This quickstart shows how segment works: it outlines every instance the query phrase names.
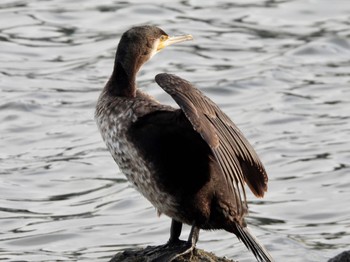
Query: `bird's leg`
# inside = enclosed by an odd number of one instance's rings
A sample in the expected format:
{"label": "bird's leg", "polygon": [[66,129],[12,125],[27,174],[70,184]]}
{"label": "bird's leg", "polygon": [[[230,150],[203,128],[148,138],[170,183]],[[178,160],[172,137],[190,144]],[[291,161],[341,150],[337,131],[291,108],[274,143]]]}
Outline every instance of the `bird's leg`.
{"label": "bird's leg", "polygon": [[193,225],[191,229],[190,234],[188,240],[188,245],[191,246],[191,249],[195,249],[194,248],[197,242],[198,241],[200,228],[198,226],[194,225]]}
{"label": "bird's leg", "polygon": [[[158,250],[163,250],[165,254],[168,252],[173,255],[174,250],[176,251],[180,249],[181,251],[183,247],[187,245],[187,241],[181,241],[179,238],[181,233],[182,227],[182,223],[172,219],[172,221],[170,231],[170,237],[167,243],[152,250],[148,252],[148,254],[152,254],[153,253],[158,252]],[[169,251],[166,251],[164,250],[168,250]],[[163,259],[163,257],[160,258]],[[161,261],[163,260],[158,260]]]}
{"label": "bird's leg", "polygon": [[[167,262],[171,261],[176,258],[178,254],[183,252],[187,250],[188,248],[188,241],[183,241],[179,239],[181,233],[182,227],[182,223],[177,221],[173,218],[171,221],[170,233],[170,237],[168,242],[164,245],[153,248],[147,252],[147,256],[150,257],[150,261],[155,262],[162,262],[167,261]],[[160,253],[160,255],[156,256],[157,253]],[[154,256],[153,258],[151,257]]]}
{"label": "bird's leg", "polygon": [[170,231],[170,237],[167,243],[149,250],[146,254],[148,256],[152,256],[152,255],[161,251],[162,254],[158,257],[154,259],[151,259],[152,262],[156,262],[171,261],[171,257],[175,256],[174,255],[174,251],[177,255],[179,249],[181,253],[183,247],[188,243],[179,239],[181,233],[182,227],[182,223],[172,219],[172,221]]}
{"label": "bird's leg", "polygon": [[170,231],[170,237],[168,243],[169,245],[174,244],[176,244],[180,242],[179,238],[182,230],[182,223],[177,221],[173,219],[172,220]]}
{"label": "bird's leg", "polygon": [[195,247],[199,237],[199,233],[200,229],[198,226],[194,225],[193,225],[191,229],[190,234],[188,240],[181,250],[181,252],[179,248],[180,253],[178,253],[170,258],[168,261],[172,261],[179,257],[187,254],[193,251]]}

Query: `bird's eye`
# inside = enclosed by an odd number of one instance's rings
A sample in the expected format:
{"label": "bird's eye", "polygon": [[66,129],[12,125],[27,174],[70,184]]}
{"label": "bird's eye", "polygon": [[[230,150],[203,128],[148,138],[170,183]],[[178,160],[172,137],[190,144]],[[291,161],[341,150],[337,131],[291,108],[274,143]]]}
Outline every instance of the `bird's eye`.
{"label": "bird's eye", "polygon": [[160,41],[164,41],[167,40],[168,36],[164,35],[163,34],[160,38]]}

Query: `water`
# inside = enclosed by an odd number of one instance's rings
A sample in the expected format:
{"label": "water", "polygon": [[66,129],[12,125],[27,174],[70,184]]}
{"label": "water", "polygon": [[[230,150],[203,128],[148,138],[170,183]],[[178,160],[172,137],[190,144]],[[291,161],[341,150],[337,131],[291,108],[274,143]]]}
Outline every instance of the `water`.
{"label": "water", "polygon": [[[0,4],[0,147],[0,261],[106,261],[118,251],[131,247],[162,244],[167,240],[170,220],[164,216],[158,218],[153,207],[129,186],[106,150],[93,119],[95,103],[101,89],[111,73],[115,48],[122,32],[136,24],[157,24],[170,34],[191,33],[196,40],[171,47],[154,57],[139,74],[139,85],[164,103],[175,104],[153,81],[155,74],[161,72],[175,73],[194,83],[216,102],[236,123],[255,147],[265,165],[270,177],[269,190],[264,199],[256,199],[250,194],[250,213],[249,222],[251,229],[271,252],[277,261],[323,261],[349,248],[350,238],[350,138],[350,39],[350,1],[343,0],[260,1],[256,0],[216,1],[156,1],[84,1],[24,1],[2,0]],[[234,236],[223,231],[201,232],[198,247],[241,261],[252,261],[252,256]],[[185,227],[182,237],[186,238],[190,228]]]}

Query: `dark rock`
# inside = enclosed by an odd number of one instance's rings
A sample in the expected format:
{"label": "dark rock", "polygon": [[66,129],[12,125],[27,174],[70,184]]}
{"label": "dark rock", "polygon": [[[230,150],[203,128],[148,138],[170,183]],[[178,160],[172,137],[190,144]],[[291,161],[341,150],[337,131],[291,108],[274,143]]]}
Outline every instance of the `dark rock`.
{"label": "dark rock", "polygon": [[[165,246],[149,246],[143,249],[134,249],[126,250],[122,252],[116,254],[110,261],[111,262],[159,262],[167,261],[171,254],[174,255],[175,250]],[[177,262],[233,262],[235,261],[224,258],[220,258],[211,253],[198,249],[194,249],[194,251],[188,254],[182,256],[172,261]]]}
{"label": "dark rock", "polygon": [[327,261],[330,262],[350,262],[350,249],[349,251],[345,251],[341,253],[333,258],[331,258],[331,259]]}

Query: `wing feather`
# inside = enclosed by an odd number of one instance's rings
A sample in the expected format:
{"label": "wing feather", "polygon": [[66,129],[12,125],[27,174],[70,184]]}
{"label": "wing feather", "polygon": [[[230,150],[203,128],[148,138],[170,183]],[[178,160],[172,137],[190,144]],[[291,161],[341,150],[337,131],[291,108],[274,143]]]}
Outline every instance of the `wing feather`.
{"label": "wing feather", "polygon": [[246,195],[244,185],[245,181],[254,194],[258,197],[262,197],[267,189],[267,184],[268,178],[265,170],[259,158],[253,148],[237,127],[223,111],[212,101],[190,83],[174,75],[168,74],[157,74],[156,81],[166,92],[170,94],[182,110],[191,123],[194,129],[199,133],[209,146],[218,162],[227,184],[229,188],[235,196],[236,201],[240,201],[236,207],[241,207],[242,203],[246,203]]}

